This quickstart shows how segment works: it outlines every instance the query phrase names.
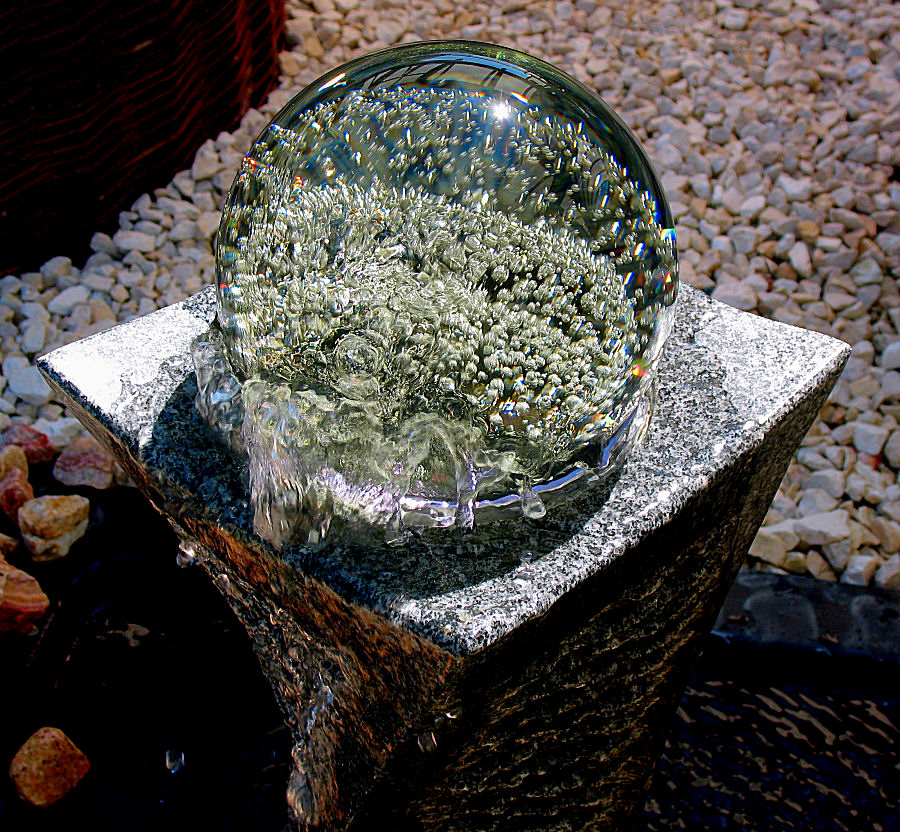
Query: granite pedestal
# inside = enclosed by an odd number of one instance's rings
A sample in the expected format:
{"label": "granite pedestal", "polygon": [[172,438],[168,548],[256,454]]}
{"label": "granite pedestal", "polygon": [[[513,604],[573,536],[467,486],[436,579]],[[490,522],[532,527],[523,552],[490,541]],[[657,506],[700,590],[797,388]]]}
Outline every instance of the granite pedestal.
{"label": "granite pedestal", "polygon": [[295,738],[288,800],[299,830],[625,830],[632,824],[703,633],[709,629],[793,454],[839,375],[850,349],[839,341],[733,310],[683,286],[673,334],[660,364],[656,408],[646,440],[615,480],[580,494],[542,519],[483,526],[472,534],[424,537],[402,547],[353,547],[276,552],[253,534],[246,484],[235,461],[208,436],[192,405],[196,390],[188,347],[215,315],[212,289],[185,302],[52,352],[38,362],[51,384],[174,526],[186,551],[201,562],[247,628]]}

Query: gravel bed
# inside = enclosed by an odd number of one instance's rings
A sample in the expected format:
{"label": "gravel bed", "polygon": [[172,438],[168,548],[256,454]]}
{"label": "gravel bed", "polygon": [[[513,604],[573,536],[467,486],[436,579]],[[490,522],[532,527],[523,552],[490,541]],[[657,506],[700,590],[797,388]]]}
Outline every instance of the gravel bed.
{"label": "gravel bed", "polygon": [[262,110],[249,110],[238,129],[209,140],[198,150],[192,167],[122,212],[117,233],[93,235],[91,257],[78,267],[63,255],[48,260],[39,271],[0,278],[0,430],[10,422],[33,423],[62,446],[81,430],[55,401],[32,363],[43,352],[183,299],[214,281],[212,242],[223,201],[243,152],[274,113],[315,76],[352,57],[396,43],[447,37],[497,42],[547,58],[598,92],[634,129],[661,174],[676,218],[683,280],[738,308],[841,338],[854,346],[852,357],[828,404],[791,465],[750,554],[753,568],[809,574],[821,579],[900,588],[900,287],[900,6],[868,0],[685,0],[679,3],[650,0],[457,2],[449,0],[289,0],[288,50],[280,55],[281,83]]}

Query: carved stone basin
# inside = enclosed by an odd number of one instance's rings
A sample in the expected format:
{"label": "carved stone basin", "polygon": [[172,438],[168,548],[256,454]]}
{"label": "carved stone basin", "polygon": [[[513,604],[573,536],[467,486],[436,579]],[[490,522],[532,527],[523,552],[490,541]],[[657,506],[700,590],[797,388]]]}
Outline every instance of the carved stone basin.
{"label": "carved stone basin", "polygon": [[209,438],[193,406],[197,389],[188,348],[215,315],[213,291],[58,350],[40,359],[40,367],[60,396],[109,449],[181,536],[186,557],[198,559],[247,627],[294,735],[294,768],[287,794],[298,829],[546,830],[627,828],[636,812],[703,632],[710,627],[795,449],[825,400],[850,352],[844,343],[731,309],[683,286],[671,338],[661,358],[656,410],[645,445],[634,452],[617,479],[585,491],[545,518],[484,526],[432,540],[425,532],[399,547],[345,543],[321,550],[293,546],[279,552],[254,533],[248,490],[232,457]]}

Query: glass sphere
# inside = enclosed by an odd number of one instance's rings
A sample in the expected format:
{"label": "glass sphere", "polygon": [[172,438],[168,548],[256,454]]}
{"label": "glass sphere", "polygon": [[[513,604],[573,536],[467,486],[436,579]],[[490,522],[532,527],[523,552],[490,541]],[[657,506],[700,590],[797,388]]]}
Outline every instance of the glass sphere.
{"label": "glass sphere", "polygon": [[241,164],[226,204],[217,240],[218,331],[196,347],[200,410],[248,459],[257,532],[274,543],[318,543],[330,533],[376,529],[400,540],[406,527],[466,525],[518,511],[535,518],[571,483],[612,472],[643,434],[650,411],[656,361],[669,330],[677,287],[677,258],[672,218],[662,188],[637,140],[618,117],[589,89],[543,61],[509,49],[469,41],[407,44],[355,60],[325,75],[294,98],[264,130]]}

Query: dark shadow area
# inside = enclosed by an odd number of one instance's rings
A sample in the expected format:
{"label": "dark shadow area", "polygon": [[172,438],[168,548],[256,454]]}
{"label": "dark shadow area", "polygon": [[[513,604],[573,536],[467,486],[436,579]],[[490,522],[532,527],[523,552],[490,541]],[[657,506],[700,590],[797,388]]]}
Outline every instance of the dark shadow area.
{"label": "dark shadow area", "polygon": [[12,162],[0,183],[0,274],[32,270],[54,255],[65,254],[78,263],[91,254],[89,243],[95,231],[117,232],[118,214],[143,193],[168,182],[177,171],[190,166],[198,147],[209,137],[234,128],[249,107],[261,105],[278,80],[277,56],[284,43],[284,0],[215,3],[199,0],[177,3],[149,0],[123,4],[109,0],[78,6],[58,0],[37,0],[6,7],[0,17],[3,34],[0,53],[5,70],[0,77],[4,116],[0,131],[0,153]]}
{"label": "dark shadow area", "polygon": [[[90,530],[62,562],[28,566],[55,601],[38,637],[4,637],[0,642],[0,655],[10,675],[3,686],[11,719],[3,720],[0,734],[4,771],[14,752],[33,731],[48,724],[63,729],[90,759],[92,768],[80,785],[61,802],[41,810],[20,801],[5,775],[0,783],[0,827],[7,832],[37,832],[62,829],[119,832],[123,830],[281,830],[287,818],[284,792],[289,766],[290,739],[245,631],[199,567],[180,569],[175,564],[176,542],[168,525],[134,489],[118,488],[105,493],[89,492],[93,504]],[[170,772],[173,767],[183,753],[184,766]]]}
{"label": "dark shadow area", "polygon": [[804,830],[856,832],[863,829],[896,832],[900,827],[900,776],[895,762],[900,737],[900,663],[870,654],[831,654],[817,649],[709,638],[678,709],[645,806],[646,832],[682,829],[701,831],[747,829],[762,832]]}

